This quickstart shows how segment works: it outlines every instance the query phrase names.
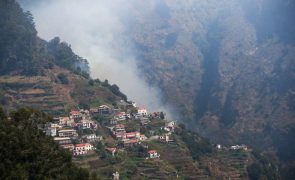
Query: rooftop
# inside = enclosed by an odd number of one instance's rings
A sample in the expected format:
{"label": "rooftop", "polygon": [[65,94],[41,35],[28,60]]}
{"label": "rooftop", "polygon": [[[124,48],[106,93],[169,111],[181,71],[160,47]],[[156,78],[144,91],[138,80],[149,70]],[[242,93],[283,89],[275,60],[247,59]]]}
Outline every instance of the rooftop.
{"label": "rooftop", "polygon": [[151,154],[157,153],[157,151],[155,150],[149,150],[148,153]]}
{"label": "rooftop", "polygon": [[122,128],[126,127],[122,124],[118,124],[114,126],[117,128]]}
{"label": "rooftop", "polygon": [[78,111],[71,111],[70,114],[73,115],[80,115],[80,112]]}
{"label": "rooftop", "polygon": [[76,144],[75,148],[76,147],[83,147],[87,145],[85,144]]}
{"label": "rooftop", "polygon": [[68,132],[75,131],[77,130],[71,129],[62,129],[58,131],[61,132]]}

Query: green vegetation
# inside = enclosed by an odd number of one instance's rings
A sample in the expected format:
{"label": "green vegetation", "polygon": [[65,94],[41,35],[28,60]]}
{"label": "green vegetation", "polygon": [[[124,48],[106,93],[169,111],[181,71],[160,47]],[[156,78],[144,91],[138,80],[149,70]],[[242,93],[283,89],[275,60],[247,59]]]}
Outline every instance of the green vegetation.
{"label": "green vegetation", "polygon": [[66,75],[62,73],[59,73],[57,77],[58,77],[58,78],[61,82],[63,84],[69,84],[69,81]]}
{"label": "green vegetation", "polygon": [[1,132],[0,140],[1,144],[0,149],[0,157],[1,161],[0,166],[0,179],[42,179],[46,178],[51,179],[88,179],[89,173],[85,170],[74,166],[71,161],[71,154],[64,150],[59,149],[51,137],[45,136],[43,132],[38,128],[52,119],[47,115],[38,111],[23,108],[10,113],[10,118],[7,117],[2,108],[0,108],[0,134]]}
{"label": "green vegetation", "polygon": [[37,33],[34,25],[33,18],[30,12],[26,12],[24,13],[18,3],[13,0],[4,0],[0,2],[0,15],[1,13],[0,22],[0,74],[6,74],[13,71],[19,71],[24,74],[31,75],[38,73],[38,66],[36,63],[37,59],[34,57],[34,53],[36,50]]}
{"label": "green vegetation", "polygon": [[59,37],[55,37],[55,38],[50,41],[49,41],[47,46],[49,54],[53,56],[53,60],[55,64],[59,66],[74,72],[78,74],[81,74],[87,78],[90,76],[88,75],[89,69],[87,60],[80,57],[73,52],[71,48],[68,44],[64,42],[60,42],[60,38]]}
{"label": "green vegetation", "polygon": [[78,74],[80,74],[86,78],[89,78],[89,69],[87,60],[80,57],[75,54],[67,43],[63,42],[57,37],[52,40],[48,43],[38,38],[32,16],[30,12],[24,12],[17,2],[14,0],[5,0],[0,2],[0,15],[1,13],[0,22],[0,73],[1,75],[8,74],[19,74],[32,76],[44,74],[44,69],[52,69],[54,65],[62,67]]}
{"label": "green vegetation", "polygon": [[253,151],[253,155],[255,156],[256,161],[247,168],[248,173],[250,178],[254,180],[265,179],[274,180],[279,179],[280,175],[279,177],[278,167],[273,163],[272,164],[272,160],[268,157],[255,151]]}
{"label": "green vegetation", "polygon": [[197,160],[202,156],[206,154],[209,154],[213,152],[213,148],[208,139],[202,138],[197,134],[185,129],[183,125],[182,128],[178,128],[176,131],[176,134],[180,136],[182,140],[186,145],[190,151],[192,157]]}

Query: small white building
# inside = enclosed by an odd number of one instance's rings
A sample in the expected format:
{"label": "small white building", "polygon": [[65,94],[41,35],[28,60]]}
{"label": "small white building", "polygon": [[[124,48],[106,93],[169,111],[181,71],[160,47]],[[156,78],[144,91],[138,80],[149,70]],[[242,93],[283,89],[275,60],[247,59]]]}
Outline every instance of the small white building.
{"label": "small white building", "polygon": [[137,106],[136,102],[132,102],[134,101],[131,102],[132,106],[136,108]]}
{"label": "small white building", "polygon": [[57,134],[57,129],[53,127],[49,127],[45,130],[45,134],[48,136],[56,136]]}
{"label": "small white building", "polygon": [[70,119],[75,120],[73,121],[78,121],[82,119],[82,114],[78,111],[71,111],[70,114]]}
{"label": "small white building", "polygon": [[175,128],[176,124],[175,121],[166,121],[165,124],[164,130],[168,132],[173,132]]}
{"label": "small white building", "polygon": [[87,134],[89,135],[85,135],[82,137],[88,141],[86,142],[92,142],[101,141],[102,140],[102,136],[96,136],[96,134]]}
{"label": "small white building", "polygon": [[165,122],[165,127],[175,127],[176,124],[175,121],[169,121]]}
{"label": "small white building", "polygon": [[114,116],[114,120],[115,119],[118,121],[122,121],[126,120],[126,113],[125,112],[121,112],[117,114]]}
{"label": "small white building", "polygon": [[220,144],[217,144],[216,147],[219,151],[222,147]]}
{"label": "small white building", "polygon": [[85,119],[83,120],[81,120],[80,125],[81,128],[84,129],[96,129],[97,127],[97,125],[94,121]]}
{"label": "small white building", "polygon": [[119,180],[119,174],[117,171],[111,175],[113,175],[113,180]]}
{"label": "small white building", "polygon": [[94,149],[94,147],[90,144],[88,143],[84,143],[86,144],[77,144],[76,143],[75,148],[73,152],[73,153],[75,156],[80,155],[87,154],[87,152]]}
{"label": "small white building", "polygon": [[51,123],[47,123],[45,126],[44,131],[46,135],[51,136],[56,136],[57,134],[57,130],[61,128],[63,126],[61,126],[57,124]]}
{"label": "small white building", "polygon": [[138,108],[137,110],[137,114],[142,116],[146,116],[147,114],[147,109],[143,108]]}
{"label": "small white building", "polygon": [[242,144],[243,145],[235,145],[230,147],[231,150],[242,150],[247,151],[247,149],[248,149],[246,145]]}
{"label": "small white building", "polygon": [[140,141],[144,141],[148,138],[143,134],[141,134],[139,139]]}
{"label": "small white building", "polygon": [[73,123],[74,123],[74,120],[68,117],[59,117],[59,125],[66,126],[64,125],[68,126]]}
{"label": "small white building", "polygon": [[58,131],[58,136],[61,137],[77,137],[78,135],[75,129],[61,129],[59,130]]}
{"label": "small white building", "polygon": [[68,144],[72,143],[72,140],[68,137],[54,137],[54,141],[59,144]]}
{"label": "small white building", "polygon": [[160,153],[159,155],[156,150],[149,150],[148,153],[149,157],[148,158],[154,159],[155,158],[159,158],[160,157]]}
{"label": "small white building", "polygon": [[173,141],[170,137],[170,136],[166,134],[166,135],[159,136],[159,140],[163,142],[170,143],[168,142],[173,142]]}

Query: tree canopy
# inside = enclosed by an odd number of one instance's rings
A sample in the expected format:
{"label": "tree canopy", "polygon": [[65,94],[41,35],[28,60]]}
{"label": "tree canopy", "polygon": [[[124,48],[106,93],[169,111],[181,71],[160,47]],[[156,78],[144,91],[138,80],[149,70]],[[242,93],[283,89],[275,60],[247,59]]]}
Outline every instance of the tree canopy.
{"label": "tree canopy", "polygon": [[49,121],[52,119],[47,115],[35,110],[23,108],[11,113],[9,117],[5,114],[2,108],[0,108],[0,157],[1,161],[0,166],[0,179],[39,179],[43,178],[54,179],[88,179],[89,175],[88,171],[74,166],[71,161],[71,154],[65,150],[59,149],[57,144],[53,140],[52,138],[45,135],[40,128],[44,123]]}

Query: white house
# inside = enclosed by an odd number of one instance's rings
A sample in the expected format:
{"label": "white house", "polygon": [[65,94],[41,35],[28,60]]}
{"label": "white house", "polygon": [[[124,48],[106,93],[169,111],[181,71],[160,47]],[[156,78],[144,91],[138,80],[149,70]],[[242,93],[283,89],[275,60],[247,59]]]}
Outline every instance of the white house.
{"label": "white house", "polygon": [[138,108],[137,110],[137,114],[142,116],[146,116],[147,114],[147,110],[144,108]]}
{"label": "white house", "polygon": [[77,156],[78,155],[88,154],[87,153],[87,152],[94,149],[94,148],[91,144],[87,143],[83,144],[76,144],[75,147],[73,154]]}
{"label": "white house", "polygon": [[246,151],[248,149],[246,145],[242,144],[243,145],[235,145],[230,147],[231,150],[245,150]]}
{"label": "white house", "polygon": [[68,144],[72,143],[72,140],[68,137],[54,137],[54,141],[59,144]]}
{"label": "white house", "polygon": [[74,123],[74,120],[69,118],[70,117],[59,117],[59,125],[65,125],[69,126],[70,124]]}
{"label": "white house", "polygon": [[220,144],[217,144],[216,147],[219,151],[222,147]]}
{"label": "white house", "polygon": [[165,126],[168,127],[175,127],[176,124],[175,121],[167,121],[166,123],[165,121]]}
{"label": "white house", "polygon": [[126,138],[130,139],[134,138],[139,139],[140,137],[140,133],[137,131],[133,132],[126,133]]}
{"label": "white house", "polygon": [[116,114],[114,118],[115,119],[118,121],[121,121],[126,120],[126,113],[125,112],[121,112],[117,114]]}
{"label": "white house", "polygon": [[176,124],[175,121],[168,121],[164,123],[166,124],[165,125],[164,130],[168,132],[172,131],[173,133]]}
{"label": "white house", "polygon": [[134,101],[131,102],[132,106],[136,108],[137,107],[136,102],[132,102]]}
{"label": "white house", "polygon": [[96,134],[87,134],[89,135],[85,135],[82,137],[88,141],[86,142],[90,142],[101,141],[102,140],[102,136],[96,136]]}
{"label": "white house", "polygon": [[149,157],[148,158],[154,159],[155,158],[159,158],[160,157],[160,153],[159,155],[156,150],[152,150],[148,151],[148,153]]}
{"label": "white house", "polygon": [[57,130],[62,127],[63,126],[61,126],[57,124],[51,123],[47,123],[45,126],[45,127],[44,131],[46,135],[51,136],[56,136],[57,134]]}
{"label": "white house", "polygon": [[82,114],[78,111],[71,111],[70,114],[70,119],[75,120],[73,121],[78,121],[82,119]]}
{"label": "white house", "polygon": [[111,175],[113,175],[113,180],[119,180],[120,178],[119,177],[119,173],[117,171]]}
{"label": "white house", "polygon": [[80,128],[85,129],[96,129],[97,128],[97,124],[93,121],[85,119],[83,120],[81,120],[80,124]]}
{"label": "white house", "polygon": [[61,137],[74,137],[78,136],[77,132],[75,131],[77,130],[71,129],[62,129],[58,130],[58,136]]}
{"label": "white house", "polygon": [[141,134],[139,139],[140,141],[144,141],[148,138],[143,134]]}
{"label": "white house", "polygon": [[168,142],[173,142],[173,141],[170,137],[170,136],[166,134],[167,135],[159,136],[159,140],[163,142],[170,143]]}
{"label": "white house", "polygon": [[57,134],[57,128],[51,127],[47,127],[45,131],[45,134],[48,136],[56,136]]}

